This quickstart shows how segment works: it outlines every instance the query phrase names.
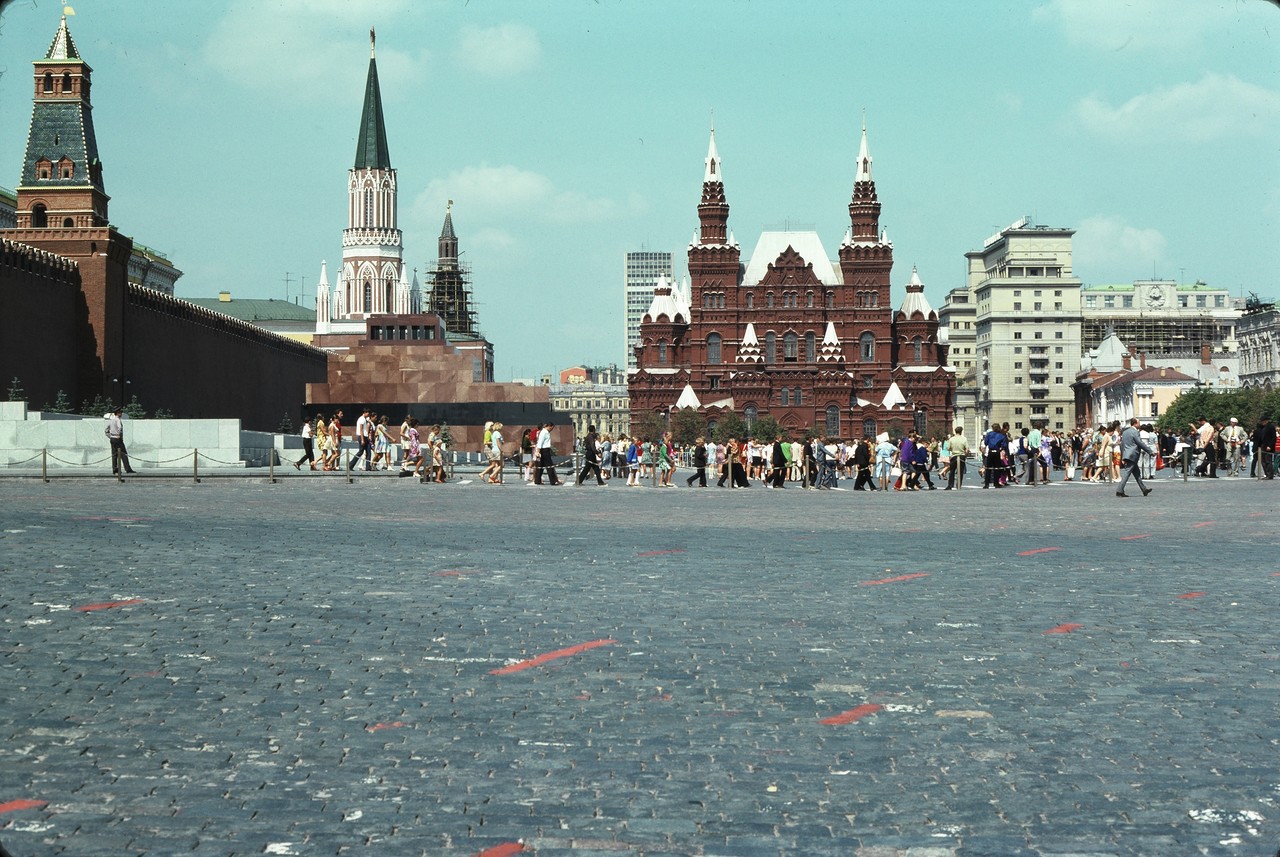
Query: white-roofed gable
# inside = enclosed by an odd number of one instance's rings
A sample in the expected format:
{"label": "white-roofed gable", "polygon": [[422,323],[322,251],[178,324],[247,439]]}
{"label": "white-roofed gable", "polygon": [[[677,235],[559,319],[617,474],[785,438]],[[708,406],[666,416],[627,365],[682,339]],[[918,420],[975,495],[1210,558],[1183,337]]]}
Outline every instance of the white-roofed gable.
{"label": "white-roofed gable", "polygon": [[818,362],[838,362],[843,359],[843,353],[840,341],[835,331],[834,322],[828,321],[825,334],[818,355]]}
{"label": "white-roofed gable", "polygon": [[748,263],[742,285],[758,285],[767,274],[770,266],[790,247],[807,263],[811,264],[816,277],[823,285],[840,285],[842,281],[824,248],[820,238],[816,232],[771,231],[762,233]]}
{"label": "white-roofed gable", "polygon": [[748,323],[735,359],[736,362],[753,362],[758,363],[763,362],[763,358],[753,323]]}
{"label": "white-roofed gable", "polygon": [[881,404],[882,407],[891,410],[906,404],[907,400],[896,382],[892,382]]}
{"label": "white-roofed gable", "polygon": [[675,404],[675,409],[683,409],[688,408],[697,409],[701,407],[701,403],[691,385],[686,384]]}

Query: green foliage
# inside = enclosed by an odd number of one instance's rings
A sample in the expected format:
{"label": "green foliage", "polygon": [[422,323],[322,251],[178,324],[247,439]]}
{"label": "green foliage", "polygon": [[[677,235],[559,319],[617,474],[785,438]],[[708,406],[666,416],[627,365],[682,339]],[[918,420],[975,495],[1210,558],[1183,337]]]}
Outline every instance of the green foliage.
{"label": "green foliage", "polygon": [[276,433],[283,434],[295,434],[295,427],[290,416],[287,411],[283,415],[281,421],[276,430]]}
{"label": "green foliage", "polygon": [[135,394],[128,405],[124,406],[123,413],[128,419],[137,420],[146,419],[147,413],[140,404]]}
{"label": "green foliage", "polygon": [[1258,389],[1244,389],[1221,392],[1201,388],[1186,391],[1174,401],[1156,423],[1159,429],[1171,428],[1179,432],[1187,430],[1192,423],[1198,425],[1201,418],[1227,423],[1231,417],[1236,417],[1247,431],[1251,431],[1264,416],[1280,421],[1280,391],[1266,391]]}
{"label": "green foliage", "polygon": [[442,422],[439,429],[438,436],[439,441],[443,444],[445,450],[450,450],[453,446],[453,439],[447,422]]}
{"label": "green foliage", "polygon": [[749,429],[749,436],[755,440],[770,441],[785,433],[783,427],[775,418],[768,414],[758,416]]}
{"label": "green foliage", "polygon": [[719,443],[726,443],[733,438],[744,438],[747,431],[745,421],[733,411],[722,413],[717,420],[712,439]]}
{"label": "green foliage", "polygon": [[13,402],[25,400],[25,392],[21,385],[19,378],[16,375],[12,380],[11,384],[7,392],[7,400]]}
{"label": "green foliage", "polygon": [[156,410],[152,417],[155,419],[174,419],[175,415],[170,411],[164,408],[161,408]]}
{"label": "green foliage", "polygon": [[633,419],[631,425],[631,435],[640,440],[655,440],[667,429],[663,416],[654,412],[647,412],[640,415],[637,419]]}
{"label": "green foliage", "polygon": [[82,401],[79,412],[80,414],[90,416],[101,416],[106,413],[114,411],[115,407],[113,402],[100,393],[98,393],[95,398]]}
{"label": "green foliage", "polygon": [[670,428],[675,442],[681,446],[687,446],[692,444],[700,437],[705,437],[707,422],[705,416],[692,408],[685,408],[674,411],[671,415]]}
{"label": "green foliage", "polygon": [[54,402],[46,406],[44,410],[48,412],[65,414],[72,413],[74,408],[65,391],[59,390],[56,395]]}

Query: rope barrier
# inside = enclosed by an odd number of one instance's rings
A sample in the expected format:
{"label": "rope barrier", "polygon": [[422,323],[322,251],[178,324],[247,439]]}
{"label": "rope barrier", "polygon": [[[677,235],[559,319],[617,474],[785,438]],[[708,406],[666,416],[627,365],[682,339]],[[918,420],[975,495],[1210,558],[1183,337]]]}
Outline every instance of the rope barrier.
{"label": "rope barrier", "polygon": [[167,464],[179,461],[185,461],[188,457],[185,452],[181,455],[167,460],[150,460],[130,454],[130,461],[136,461],[148,464],[159,465]]}
{"label": "rope barrier", "polygon": [[7,461],[6,466],[17,466],[31,462],[42,457],[43,452],[38,453],[30,458],[22,461],[8,462]]}
{"label": "rope barrier", "polygon": [[87,463],[67,461],[59,458],[50,453],[48,458],[59,463],[69,466],[76,467],[82,467],[97,466],[110,461],[111,459],[110,455],[95,461]]}

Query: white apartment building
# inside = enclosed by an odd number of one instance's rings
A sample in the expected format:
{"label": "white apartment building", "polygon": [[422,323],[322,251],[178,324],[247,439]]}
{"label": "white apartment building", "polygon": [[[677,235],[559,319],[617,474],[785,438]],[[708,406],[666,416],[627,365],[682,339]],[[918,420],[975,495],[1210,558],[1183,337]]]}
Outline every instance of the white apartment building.
{"label": "white apartment building", "polygon": [[657,282],[661,275],[669,281],[673,279],[673,256],[671,252],[643,250],[624,253],[625,345],[625,368],[636,369],[635,346],[639,344],[639,330],[641,321],[652,302]]}
{"label": "white apartment building", "polygon": [[977,417],[981,429],[993,422],[1008,423],[1015,430],[1034,423],[1055,430],[1075,427],[1074,393],[1070,385],[1075,381],[1081,350],[1081,280],[1072,271],[1072,236],[1075,230],[1034,225],[1025,217],[985,241],[982,250],[968,252],[968,291],[975,306],[975,379],[977,390]]}

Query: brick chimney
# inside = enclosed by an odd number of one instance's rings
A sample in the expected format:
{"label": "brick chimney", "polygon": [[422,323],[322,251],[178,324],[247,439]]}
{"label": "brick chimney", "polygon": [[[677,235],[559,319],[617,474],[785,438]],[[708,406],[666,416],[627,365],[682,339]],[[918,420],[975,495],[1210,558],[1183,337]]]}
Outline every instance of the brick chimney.
{"label": "brick chimney", "polygon": [[1201,365],[1210,365],[1211,361],[1211,344],[1207,342],[1203,342],[1201,348]]}
{"label": "brick chimney", "polygon": [[1122,356],[1122,368],[1126,371],[1130,371],[1132,361],[1129,353],[1125,352]]}
{"label": "brick chimney", "polygon": [[1139,352],[1140,368],[1145,370],[1147,367],[1146,360],[1146,356],[1145,352]]}

